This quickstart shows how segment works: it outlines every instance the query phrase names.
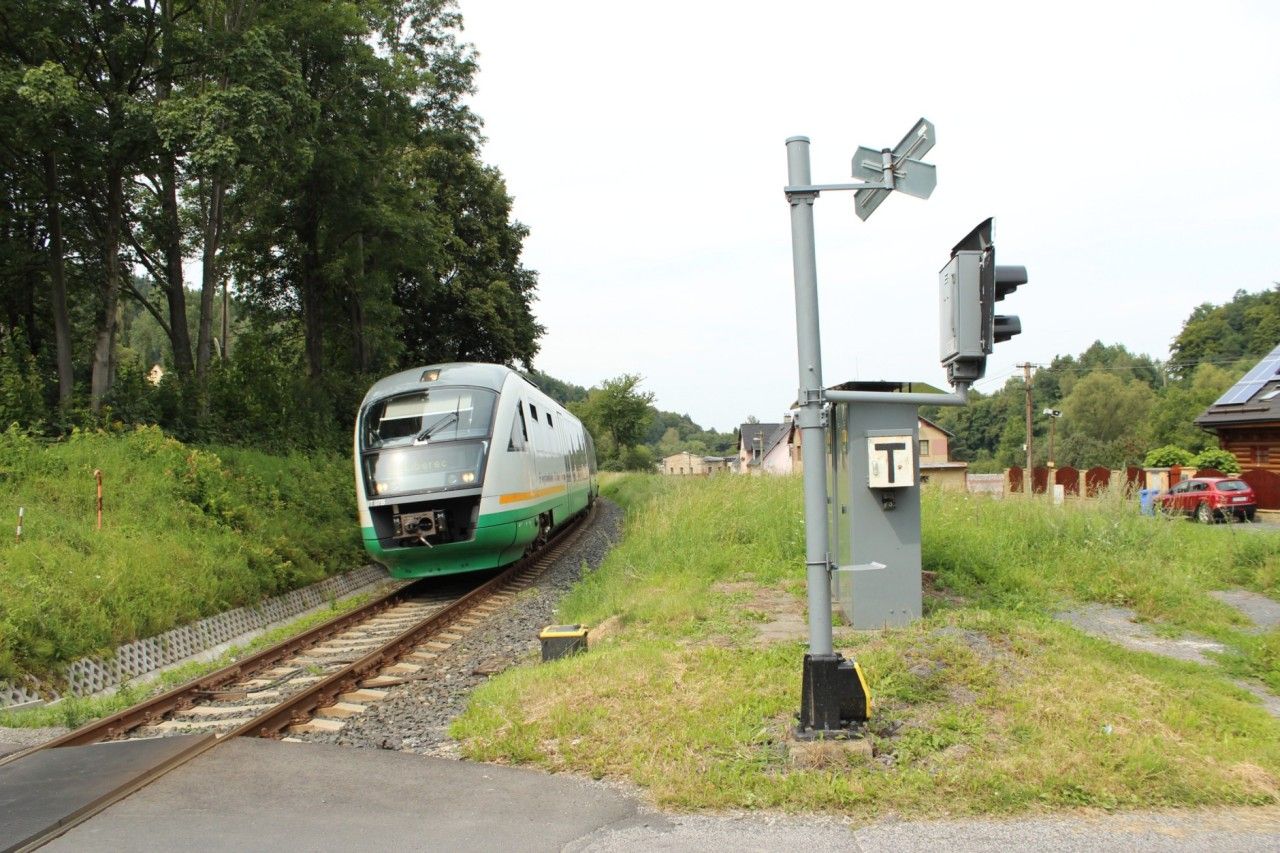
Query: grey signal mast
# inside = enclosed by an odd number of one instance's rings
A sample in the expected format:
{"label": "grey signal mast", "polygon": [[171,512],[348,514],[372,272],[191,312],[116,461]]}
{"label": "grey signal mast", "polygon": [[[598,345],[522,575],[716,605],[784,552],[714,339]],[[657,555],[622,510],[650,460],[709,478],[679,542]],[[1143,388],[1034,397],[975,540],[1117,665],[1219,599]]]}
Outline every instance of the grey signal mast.
{"label": "grey signal mast", "polygon": [[[936,143],[934,125],[922,117],[893,149],[857,148],[851,169],[859,184],[813,184],[807,136],[787,139],[788,183],[784,190],[790,206],[799,378],[797,423],[801,432],[804,488],[809,650],[804,659],[798,737],[847,737],[867,719],[871,702],[859,665],[834,652],[830,615],[832,578],[858,589],[848,611],[855,627],[897,626],[921,615],[918,459],[915,455],[918,405],[965,405],[971,383],[982,376],[991,345],[1021,332],[1017,318],[993,316],[993,302],[1026,280],[1025,270],[1016,267],[997,275],[989,219],[957,246],[940,277],[942,296],[942,360],[955,391],[951,394],[891,392],[878,387],[826,389],[822,376],[813,205],[823,191],[854,191],[856,214],[865,221],[893,190],[928,199],[936,185],[936,167],[920,160]],[[827,446],[833,450],[833,478],[843,471],[867,487],[850,489],[846,507],[836,478],[828,506]],[[848,511],[849,541],[841,542],[839,522],[829,529],[829,518],[841,519],[841,510]],[[829,430],[828,404],[844,404],[835,412],[842,428]],[[836,559],[848,550],[850,565],[836,566]]]}

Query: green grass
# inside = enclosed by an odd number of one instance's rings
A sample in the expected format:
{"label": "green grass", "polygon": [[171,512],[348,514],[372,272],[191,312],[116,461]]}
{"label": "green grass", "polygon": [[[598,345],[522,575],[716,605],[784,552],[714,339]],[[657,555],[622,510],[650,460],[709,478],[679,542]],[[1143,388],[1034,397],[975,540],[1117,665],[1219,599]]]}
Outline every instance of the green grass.
{"label": "green grass", "polygon": [[1099,502],[1056,508],[1043,501],[993,501],[985,497],[926,491],[923,500],[923,563],[938,572],[941,586],[987,607],[1047,612],[1069,600],[1100,602],[1133,608],[1141,618],[1213,636],[1228,636],[1248,623],[1236,610],[1205,595],[1210,590],[1240,587],[1280,598],[1280,538],[1234,525],[1199,526],[1179,518],[1153,518],[1138,516],[1132,503],[1113,495]]}
{"label": "green grass", "polygon": [[[819,809],[868,819],[889,812],[929,815],[1027,812],[1086,806],[1104,808],[1272,803],[1280,796],[1280,725],[1246,692],[1229,683],[1232,667],[1263,677],[1274,656],[1270,634],[1249,645],[1238,617],[1207,595],[1211,589],[1240,585],[1274,595],[1280,538],[1142,517],[1120,501],[1068,508],[929,492],[925,499],[925,561],[946,593],[910,628],[874,633],[838,632],[837,645],[860,662],[872,684],[874,760],[834,753],[817,762],[795,763],[785,743],[799,705],[801,642],[758,643],[759,591],[804,597],[800,482],[794,479],[733,477],[695,481],[633,476],[608,483],[605,492],[627,508],[626,535],[599,570],[587,576],[562,604],[559,620],[608,626],[607,638],[583,656],[510,670],[479,689],[453,730],[468,757],[630,780],[646,787],[660,805],[685,809],[726,808]],[[1075,599],[1125,604],[1169,630],[1209,630],[1234,641],[1237,657],[1223,670],[1127,651],[1052,620],[1052,613]]]}
{"label": "green grass", "polygon": [[[187,622],[310,583],[358,564],[360,547],[354,515],[349,462],[338,454],[276,457],[248,450],[196,449],[165,437],[157,428],[116,433],[82,433],[52,445],[39,444],[12,430],[0,435],[0,512],[14,517],[19,506],[26,507],[23,540],[4,539],[0,553],[0,678],[14,678],[26,673],[56,681],[59,667],[84,655],[105,653],[119,644],[158,633]],[[95,468],[104,472],[104,529],[95,530]]]}

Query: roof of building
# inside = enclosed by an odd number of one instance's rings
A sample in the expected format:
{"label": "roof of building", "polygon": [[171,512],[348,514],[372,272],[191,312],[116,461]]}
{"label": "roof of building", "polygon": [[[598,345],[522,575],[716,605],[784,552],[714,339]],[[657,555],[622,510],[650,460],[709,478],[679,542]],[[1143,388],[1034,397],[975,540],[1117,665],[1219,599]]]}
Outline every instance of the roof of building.
{"label": "roof of building", "polygon": [[789,437],[793,428],[793,424],[790,420],[779,425],[777,429],[768,437],[765,443],[765,447],[762,453],[762,458],[769,455],[778,444]]}
{"label": "roof of building", "polygon": [[[788,420],[781,423],[744,423],[739,427],[740,440],[739,447],[740,451],[753,451],[757,445],[759,439],[760,459],[766,457],[778,444],[789,436],[793,427],[792,421]],[[748,466],[758,466],[760,462],[753,457],[748,462]]]}
{"label": "roof of building", "polygon": [[773,433],[782,424],[758,423],[744,423],[739,427],[740,439],[740,449],[753,449],[757,437],[760,437],[762,452],[764,444]]}
{"label": "roof of building", "polygon": [[1280,421],[1280,346],[1277,346],[1201,415],[1195,420],[1196,424],[1209,429],[1220,426]]}
{"label": "roof of building", "polygon": [[911,381],[873,380],[864,381],[855,380],[844,382],[831,386],[826,390],[869,391],[896,393],[929,393],[944,394],[949,393],[928,383]]}
{"label": "roof of building", "polygon": [[936,423],[922,416],[918,416],[918,419],[948,436],[953,438],[956,434],[942,427]]}

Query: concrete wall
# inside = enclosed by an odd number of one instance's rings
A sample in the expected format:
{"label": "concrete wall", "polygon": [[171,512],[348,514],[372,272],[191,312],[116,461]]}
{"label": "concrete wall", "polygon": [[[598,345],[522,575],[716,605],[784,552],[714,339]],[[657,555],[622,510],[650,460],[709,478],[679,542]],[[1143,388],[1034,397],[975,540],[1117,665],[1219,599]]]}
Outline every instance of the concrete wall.
{"label": "concrete wall", "polygon": [[685,476],[705,474],[707,470],[703,457],[686,452],[666,457],[662,460],[662,471],[663,475]]}
{"label": "concrete wall", "polygon": [[922,482],[934,486],[956,491],[967,491],[967,468],[933,465],[928,465],[922,461],[920,468]]}

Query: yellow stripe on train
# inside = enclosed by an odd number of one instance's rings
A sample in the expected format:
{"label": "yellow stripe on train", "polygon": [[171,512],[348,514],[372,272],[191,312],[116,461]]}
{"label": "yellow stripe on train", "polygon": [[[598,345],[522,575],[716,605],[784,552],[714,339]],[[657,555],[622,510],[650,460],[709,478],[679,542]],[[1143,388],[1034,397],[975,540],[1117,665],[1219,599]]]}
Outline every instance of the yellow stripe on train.
{"label": "yellow stripe on train", "polygon": [[504,494],[499,496],[499,504],[505,504],[533,500],[555,494],[565,492],[568,488],[563,485],[557,485],[533,491],[510,493]]}

